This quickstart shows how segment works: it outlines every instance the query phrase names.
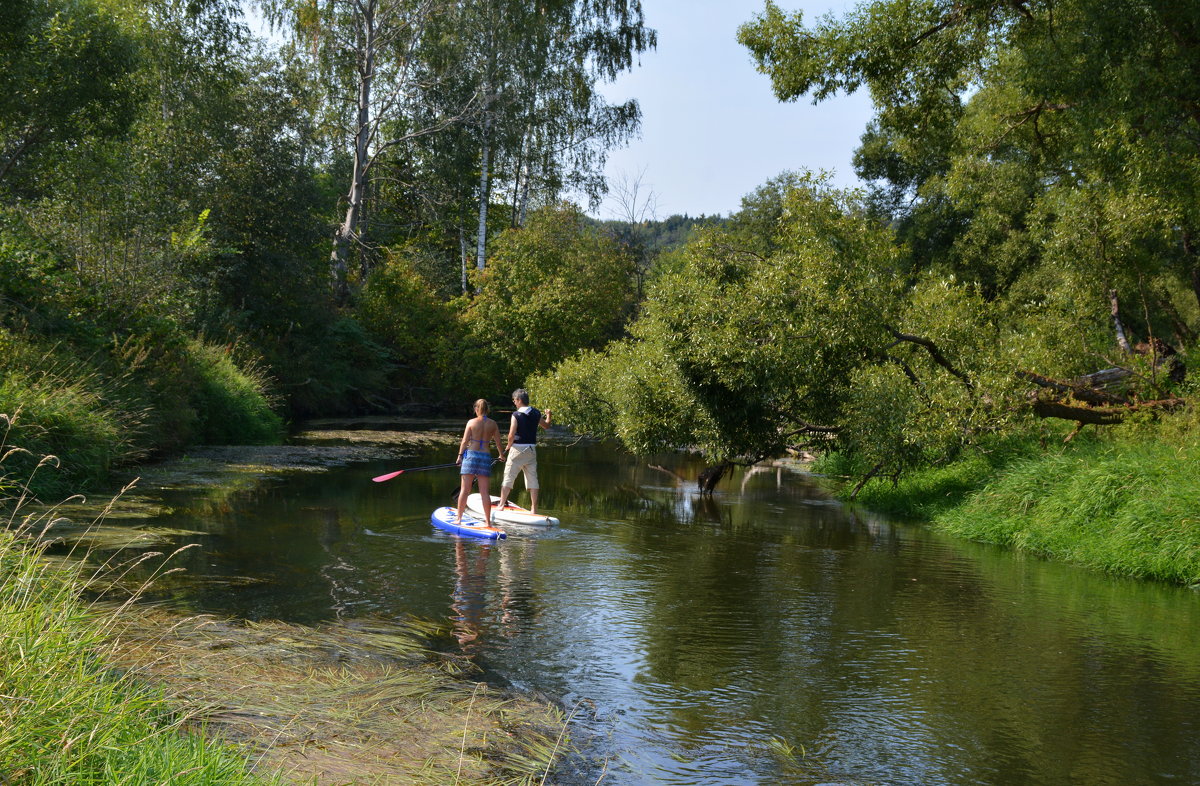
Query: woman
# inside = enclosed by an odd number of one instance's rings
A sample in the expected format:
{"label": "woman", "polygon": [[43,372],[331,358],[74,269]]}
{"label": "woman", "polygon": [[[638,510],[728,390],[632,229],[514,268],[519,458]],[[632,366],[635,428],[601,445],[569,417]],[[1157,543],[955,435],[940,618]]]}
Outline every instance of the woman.
{"label": "woman", "polygon": [[487,417],[490,408],[486,399],[478,399],[474,405],[475,417],[467,422],[461,442],[457,462],[460,466],[461,487],[458,495],[456,524],[461,524],[473,478],[477,483],[481,497],[485,521],[491,525],[491,505],[489,489],[490,472],[493,461],[488,448],[488,441],[494,441],[498,454],[501,454],[499,430],[496,422]]}

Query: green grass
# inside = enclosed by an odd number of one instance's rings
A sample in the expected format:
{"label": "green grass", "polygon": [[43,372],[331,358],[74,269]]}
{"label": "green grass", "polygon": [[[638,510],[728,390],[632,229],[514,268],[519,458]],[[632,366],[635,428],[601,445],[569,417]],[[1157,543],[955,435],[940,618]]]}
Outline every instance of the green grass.
{"label": "green grass", "polygon": [[933,517],[935,527],[955,535],[1007,546],[1124,575],[1188,584],[1200,583],[1200,457],[1195,449],[1163,443],[1119,443],[1084,445],[1080,450],[1020,460],[1006,467],[987,485],[967,497],[964,502]]}
{"label": "green grass", "polygon": [[190,402],[198,414],[198,441],[208,444],[271,444],[280,441],[284,430],[282,419],[272,410],[266,394],[267,383],[265,373],[256,366],[249,364],[237,365],[229,348],[190,340],[187,346],[187,356],[192,366],[195,379]]}
{"label": "green grass", "polygon": [[[1121,575],[1189,585],[1200,584],[1200,429],[1196,428],[1197,415],[1191,412],[1150,424],[1134,424],[1097,435],[1087,434],[1066,445],[1058,440],[1012,439],[999,447],[973,452],[947,465],[912,471],[897,481],[874,479],[861,490],[857,502],[872,510],[930,522],[933,527],[959,537],[996,544]],[[835,458],[820,468],[827,472],[843,466]]]}
{"label": "green grass", "polygon": [[[149,339],[123,343],[108,355],[79,359],[70,347],[47,344],[30,335],[14,333],[0,326],[0,457],[8,451],[4,446],[18,444],[25,449],[7,457],[0,467],[0,486],[20,477],[41,499],[59,499],[72,492],[93,490],[109,479],[111,471],[154,455],[169,453],[193,444],[269,444],[279,442],[284,434],[283,420],[272,409],[267,374],[251,360],[235,358],[235,348],[182,339],[168,346],[152,348]],[[44,454],[60,458],[61,468],[58,472],[34,471]]]}
{"label": "green grass", "polygon": [[[134,460],[141,455],[133,436],[138,426],[136,417],[111,405],[103,384],[95,374],[86,373],[80,364],[64,373],[51,370],[39,372],[0,368],[0,454],[6,457],[0,468],[0,487],[15,477],[30,481],[37,492],[51,498],[64,497],[70,489],[91,487],[105,480],[113,467]],[[44,455],[60,456],[65,465],[60,472],[36,472]],[[21,445],[25,449],[9,453],[13,443]]]}
{"label": "green grass", "polygon": [[255,784],[273,782],[251,775],[247,758],[223,744],[181,731],[188,719],[171,713],[162,695],[107,667],[108,632],[118,612],[101,611],[78,600],[84,578],[79,563],[47,561],[36,535],[49,519],[15,521],[15,532],[0,533],[0,769],[6,783],[41,784]]}

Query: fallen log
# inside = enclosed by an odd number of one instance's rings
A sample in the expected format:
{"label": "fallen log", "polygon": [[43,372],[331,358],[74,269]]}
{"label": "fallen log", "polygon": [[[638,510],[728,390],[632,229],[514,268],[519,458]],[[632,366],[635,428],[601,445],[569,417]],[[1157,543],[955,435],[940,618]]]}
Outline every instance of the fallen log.
{"label": "fallen log", "polygon": [[1129,378],[1133,372],[1128,369],[1120,367],[1105,369],[1079,377],[1075,382],[1093,389],[1105,389],[1122,381]]}
{"label": "fallen log", "polygon": [[1144,401],[1123,406],[1098,407],[1078,406],[1036,398],[1031,404],[1032,411],[1038,416],[1044,418],[1056,418],[1074,421],[1082,425],[1113,425],[1121,422],[1131,414],[1144,411],[1169,411],[1180,408],[1187,403],[1185,399],[1177,398]]}
{"label": "fallen log", "polygon": [[[1073,381],[1060,381],[1029,371],[1018,371],[1017,376],[1043,388],[1048,389],[1065,396],[1069,396],[1088,404],[1105,406],[1120,405],[1127,405],[1131,403],[1126,397],[1113,394],[1101,389],[1092,386],[1088,377]],[[1108,371],[1124,371],[1124,369],[1113,369]],[[1130,372],[1125,372],[1126,377]]]}

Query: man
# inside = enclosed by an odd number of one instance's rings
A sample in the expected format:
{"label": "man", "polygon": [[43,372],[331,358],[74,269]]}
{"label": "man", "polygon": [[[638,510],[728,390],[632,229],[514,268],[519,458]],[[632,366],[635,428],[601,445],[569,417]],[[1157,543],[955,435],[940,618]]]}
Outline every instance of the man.
{"label": "man", "polygon": [[513,391],[512,398],[515,410],[512,417],[506,443],[505,454],[506,458],[498,507],[503,510],[513,488],[518,470],[523,472],[526,486],[531,498],[530,512],[537,512],[539,486],[537,472],[536,449],[535,445],[538,429],[551,426],[551,411],[547,410],[543,413],[529,405],[529,395],[524,388]]}

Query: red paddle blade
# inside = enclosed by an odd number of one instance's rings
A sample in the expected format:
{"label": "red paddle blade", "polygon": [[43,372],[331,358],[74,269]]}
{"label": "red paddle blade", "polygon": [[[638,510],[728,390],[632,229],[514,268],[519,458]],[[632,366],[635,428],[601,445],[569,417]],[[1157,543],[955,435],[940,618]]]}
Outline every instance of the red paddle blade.
{"label": "red paddle blade", "polygon": [[406,470],[401,470],[374,477],[372,480],[375,482],[383,482],[391,479],[403,474]]}

